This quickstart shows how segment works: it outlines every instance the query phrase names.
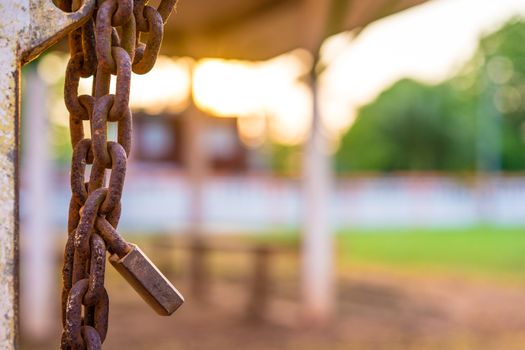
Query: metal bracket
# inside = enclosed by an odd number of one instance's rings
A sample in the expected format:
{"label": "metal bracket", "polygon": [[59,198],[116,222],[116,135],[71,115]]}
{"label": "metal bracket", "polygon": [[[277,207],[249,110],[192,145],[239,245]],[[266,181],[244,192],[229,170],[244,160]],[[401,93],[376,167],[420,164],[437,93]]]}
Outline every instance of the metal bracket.
{"label": "metal bracket", "polygon": [[18,179],[18,146],[20,71],[21,65],[29,62],[69,33],[87,21],[95,6],[95,0],[85,0],[83,6],[75,13],[66,13],[57,8],[51,0],[12,0],[8,1],[0,1],[0,56],[0,350],[18,349]]}

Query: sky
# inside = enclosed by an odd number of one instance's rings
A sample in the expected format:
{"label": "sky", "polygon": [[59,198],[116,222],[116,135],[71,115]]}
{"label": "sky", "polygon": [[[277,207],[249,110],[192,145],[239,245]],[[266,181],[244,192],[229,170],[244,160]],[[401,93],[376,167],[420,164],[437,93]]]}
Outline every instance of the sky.
{"label": "sky", "polygon": [[373,23],[355,37],[350,33],[343,33],[335,36],[326,41],[322,51],[329,66],[323,78],[322,98],[325,102],[324,109],[328,127],[337,130],[343,130],[350,125],[359,107],[370,102],[380,93],[400,79],[408,77],[428,83],[437,83],[450,77],[470,59],[475,52],[480,37],[497,29],[510,19],[516,16],[525,17],[525,0],[433,0]]}

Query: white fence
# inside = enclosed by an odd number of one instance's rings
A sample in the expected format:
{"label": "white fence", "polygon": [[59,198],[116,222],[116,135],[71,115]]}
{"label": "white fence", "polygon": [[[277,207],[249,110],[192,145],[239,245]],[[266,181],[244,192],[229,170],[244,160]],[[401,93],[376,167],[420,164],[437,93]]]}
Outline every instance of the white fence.
{"label": "white fence", "polygon": [[[472,178],[466,179],[441,176],[375,176],[339,179],[334,184],[331,204],[334,226],[338,228],[365,227],[458,227],[478,224],[525,225],[525,176],[502,176],[476,181]],[[204,211],[203,215],[206,229],[211,232],[247,232],[300,227],[301,201],[301,184],[298,179],[278,178],[258,176],[217,176],[208,179],[205,186]],[[123,202],[123,212],[120,227],[124,231],[161,232],[182,232],[188,225],[188,189],[184,177],[178,173],[168,171],[142,172],[135,169],[128,176]],[[69,194],[67,178],[61,177],[60,181],[56,181],[54,195],[51,199],[53,219],[56,229],[61,231],[65,228]]]}

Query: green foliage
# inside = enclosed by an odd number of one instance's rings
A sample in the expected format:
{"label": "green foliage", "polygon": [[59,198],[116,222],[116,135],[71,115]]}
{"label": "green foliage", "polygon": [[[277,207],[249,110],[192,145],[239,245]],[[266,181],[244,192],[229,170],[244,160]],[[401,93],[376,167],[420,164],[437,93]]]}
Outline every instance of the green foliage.
{"label": "green foliage", "polygon": [[473,58],[455,77],[436,86],[430,86],[410,80],[401,80],[384,92],[374,101],[360,110],[354,124],[343,137],[336,158],[337,170],[341,172],[356,171],[436,170],[449,171],[467,171],[479,168],[483,170],[525,170],[524,134],[525,130],[525,46],[525,23],[513,20],[496,32],[481,39],[479,47]]}
{"label": "green foliage", "polygon": [[70,138],[69,127],[55,123],[51,125],[51,130],[53,137],[52,141],[52,145],[54,160],[57,165],[64,166],[68,166],[70,163],[72,154]]}
{"label": "green foliage", "polygon": [[[48,105],[46,117],[50,126],[50,133],[51,153],[54,163],[61,167],[69,166],[72,153],[69,130],[68,123],[68,113],[63,102],[64,86],[64,71],[57,71],[58,79],[52,84],[48,85],[46,93],[48,100]],[[22,73],[23,79],[26,79],[28,72],[37,70],[37,66],[45,55],[45,54],[22,68]],[[23,125],[31,120],[33,116],[26,115],[27,108],[22,108],[22,116],[21,120]],[[28,103],[27,89],[23,89],[22,103]],[[58,103],[63,106],[63,109],[52,108]],[[25,137],[25,133],[21,133],[22,139]],[[24,82],[23,86],[29,85]],[[22,147],[25,143],[22,141]],[[63,122],[58,122],[60,120]]]}
{"label": "green foliage", "polygon": [[301,154],[300,150],[298,146],[293,146],[281,145],[276,143],[272,143],[268,145],[270,152],[270,166],[273,171],[277,174],[294,174],[299,168]]}
{"label": "green foliage", "polygon": [[479,50],[477,54],[484,63],[479,69],[478,78],[478,90],[485,89],[480,95],[491,99],[495,110],[501,114],[501,130],[502,134],[501,153],[501,165],[504,170],[525,170],[524,134],[525,116],[525,48],[522,44],[525,40],[525,22],[512,21],[501,29],[481,40]]}
{"label": "green foliage", "polygon": [[409,80],[402,80],[386,91],[373,103],[363,108],[353,126],[342,139],[340,149],[336,156],[336,163],[339,171],[360,170],[379,170],[383,171],[402,170],[431,170],[435,169],[454,170],[466,170],[473,167],[474,149],[472,143],[473,120],[469,115],[460,113],[464,106],[454,95],[448,85],[432,87]]}

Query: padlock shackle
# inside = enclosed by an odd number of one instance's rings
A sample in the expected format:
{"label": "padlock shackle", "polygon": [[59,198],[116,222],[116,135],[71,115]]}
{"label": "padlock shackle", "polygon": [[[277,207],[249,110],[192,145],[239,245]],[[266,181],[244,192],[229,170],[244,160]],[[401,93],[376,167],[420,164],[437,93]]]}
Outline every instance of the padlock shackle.
{"label": "padlock shackle", "polygon": [[124,239],[104,217],[97,217],[95,225],[101,237],[102,237],[109,249],[110,253],[115,254],[120,258],[124,257],[133,249],[132,245],[124,240]]}

